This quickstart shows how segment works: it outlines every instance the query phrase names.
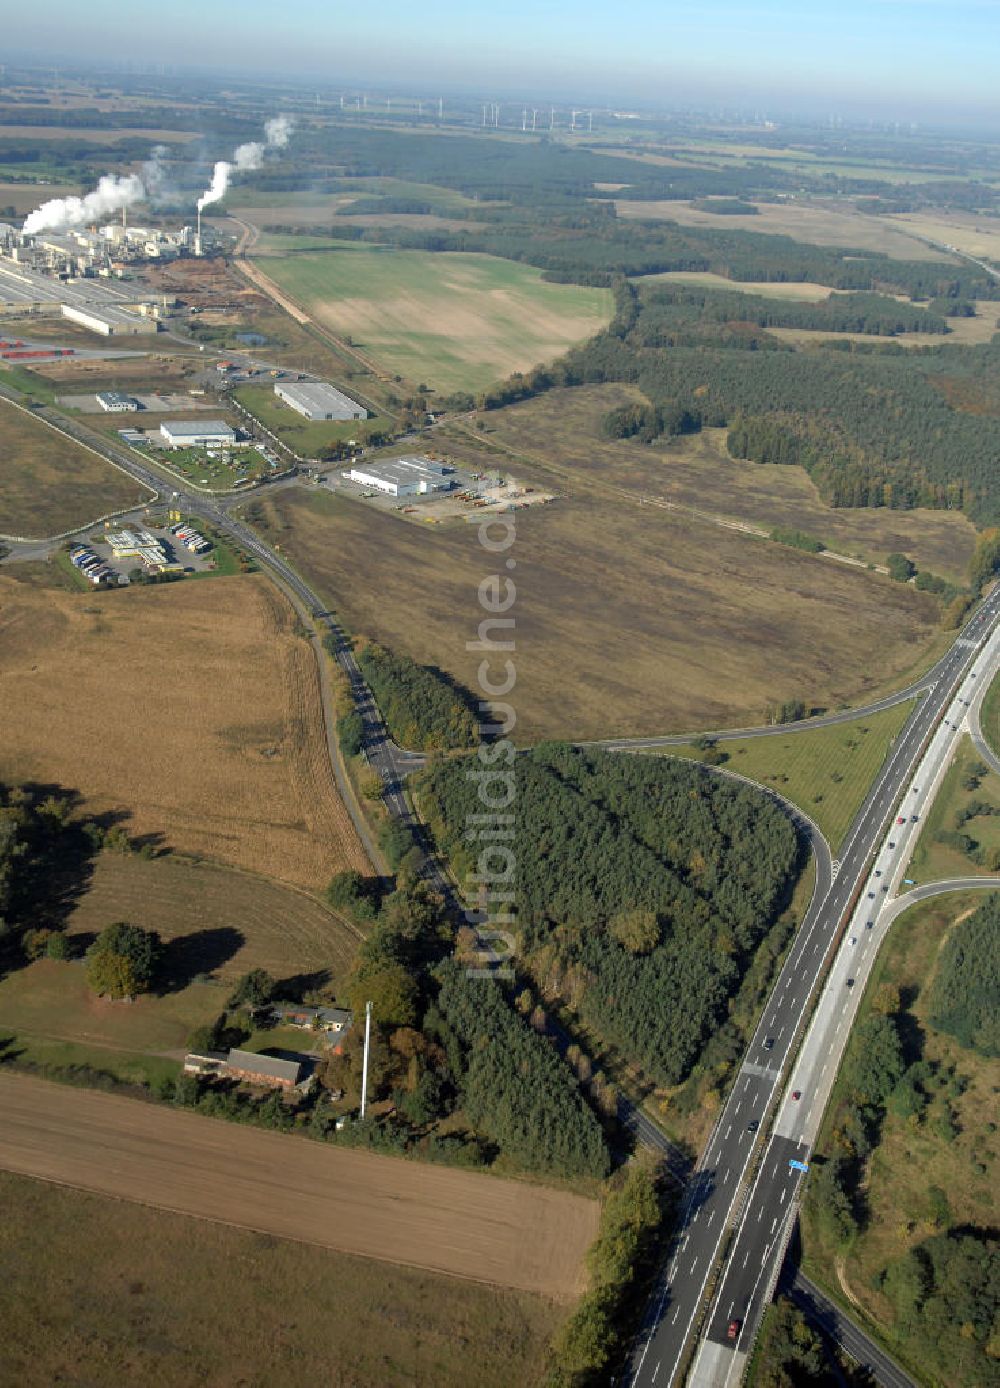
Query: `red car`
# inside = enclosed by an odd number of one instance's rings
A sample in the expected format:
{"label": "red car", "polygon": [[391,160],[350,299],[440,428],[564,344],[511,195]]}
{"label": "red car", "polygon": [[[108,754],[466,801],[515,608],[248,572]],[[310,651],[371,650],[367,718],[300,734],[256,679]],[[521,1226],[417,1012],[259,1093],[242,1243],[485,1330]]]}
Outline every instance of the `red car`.
{"label": "red car", "polygon": [[729,1322],[727,1334],[729,1340],[733,1341],[737,1340],[742,1324],[739,1319],[734,1319]]}
{"label": "red car", "polygon": [[792,1095],[792,1099],[797,1101],[801,1099],[801,1091],[793,1091]]}
{"label": "red car", "polygon": [[901,825],[905,823],[906,821],[904,817],[897,817],[897,824]]}

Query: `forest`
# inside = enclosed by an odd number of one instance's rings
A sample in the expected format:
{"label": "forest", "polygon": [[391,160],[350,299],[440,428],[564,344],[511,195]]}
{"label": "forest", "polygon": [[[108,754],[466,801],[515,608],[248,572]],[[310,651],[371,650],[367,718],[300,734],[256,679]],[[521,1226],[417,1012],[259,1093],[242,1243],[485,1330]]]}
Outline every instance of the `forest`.
{"label": "forest", "polygon": [[[547,743],[518,758],[516,765],[516,930],[523,962],[536,978],[559,979],[562,997],[571,998],[587,1024],[632,1057],[660,1084],[675,1085],[684,1079],[727,1014],[727,1005],[751,964],[756,949],[785,903],[800,859],[796,832],[784,812],[763,794],[685,762],[622,756]],[[477,790],[462,763],[451,761],[426,769],[419,778],[416,794],[432,833],[461,882],[473,868],[475,850],[463,836],[468,814],[477,812]]]}
{"label": "forest", "polygon": [[962,1045],[987,1056],[1000,1057],[1000,897],[992,893],[971,916],[958,922],[950,933],[942,950],[931,992],[931,1019],[934,1026],[952,1036]]}
{"label": "forest", "polygon": [[473,747],[476,741],[478,723],[471,697],[440,671],[417,663],[407,657],[371,643],[359,648],[357,655],[358,664],[372,691],[393,740],[404,749],[426,751]]}

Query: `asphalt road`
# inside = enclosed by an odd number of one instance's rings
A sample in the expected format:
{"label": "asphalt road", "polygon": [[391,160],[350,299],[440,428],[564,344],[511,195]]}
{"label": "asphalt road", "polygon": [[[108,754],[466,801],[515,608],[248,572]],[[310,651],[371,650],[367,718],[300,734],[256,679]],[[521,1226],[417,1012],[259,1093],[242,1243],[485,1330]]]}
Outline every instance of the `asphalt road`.
{"label": "asphalt road", "polygon": [[[926,779],[922,794],[909,791],[914,771],[930,742],[936,762],[959,738],[961,730],[943,725],[958,683],[1000,614],[1000,594],[997,590],[983,604],[945,657],[921,684],[926,691],[896,741],[831,870],[819,859],[817,890],[695,1172],[666,1267],[632,1357],[626,1381],[634,1385],[673,1384],[701,1317],[725,1242],[727,1255],[691,1381],[700,1385],[723,1383],[740,1371],[783,1255],[803,1174],[788,1167],[789,1158],[804,1159],[823,1112],[804,1083],[792,1087],[777,1110],[781,1131],[769,1131],[791,1057],[796,1053],[818,985],[832,959],[844,917],[861,891],[865,917],[875,916],[889,896],[891,877],[869,871],[874,853],[907,793],[905,829],[917,831],[909,816],[922,813],[933,787]],[[840,1021],[839,994],[845,993],[846,974],[837,981],[825,1011]],[[893,871],[898,878],[904,864],[901,833]],[[839,1056],[825,1057],[831,1084]],[[736,1342],[727,1335],[731,1321],[740,1321]],[[851,998],[859,998],[863,985],[859,970]],[[782,1122],[792,1105],[795,1121]],[[796,1086],[806,1102],[790,1097]],[[940,721],[942,738],[931,737]],[[839,1034],[846,1042],[849,1019]]]}
{"label": "asphalt road", "polygon": [[799,1272],[783,1278],[779,1287],[829,1339],[845,1351],[861,1366],[868,1369],[882,1388],[914,1388],[914,1382],[888,1353],[875,1344],[840,1308]]}

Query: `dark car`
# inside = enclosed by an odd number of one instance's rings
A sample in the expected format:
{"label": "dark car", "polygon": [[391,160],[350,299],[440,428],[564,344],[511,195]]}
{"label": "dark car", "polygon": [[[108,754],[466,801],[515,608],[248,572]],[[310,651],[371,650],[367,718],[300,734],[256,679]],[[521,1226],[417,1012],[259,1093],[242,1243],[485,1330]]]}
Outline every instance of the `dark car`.
{"label": "dark car", "polygon": [[768,1051],[772,1050],[774,1045],[774,1038],[769,1037],[764,1040],[764,1049]]}
{"label": "dark car", "polygon": [[792,1099],[797,1101],[801,1099],[801,1091],[797,1090],[792,1092]]}
{"label": "dark car", "polygon": [[846,981],[846,985],[849,989],[854,986],[855,981],[853,977],[849,977]]}

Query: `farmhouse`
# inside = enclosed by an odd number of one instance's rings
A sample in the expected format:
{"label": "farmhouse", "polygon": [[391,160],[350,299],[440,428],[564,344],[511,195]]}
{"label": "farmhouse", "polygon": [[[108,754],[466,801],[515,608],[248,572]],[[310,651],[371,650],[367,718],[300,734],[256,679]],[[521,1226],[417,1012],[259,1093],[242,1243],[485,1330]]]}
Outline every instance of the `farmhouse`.
{"label": "farmhouse", "polygon": [[394,497],[448,491],[453,487],[454,468],[422,456],[413,456],[391,459],[375,464],[352,468],[347,475],[351,480],[376,489]]}
{"label": "farmhouse", "polygon": [[273,1022],[303,1029],[339,1033],[350,1027],[353,1015],[348,1011],[336,1008],[277,1002],[271,1005],[270,1015]]}
{"label": "farmhouse", "polygon": [[160,432],[169,447],[175,448],[233,445],[236,440],[236,431],[222,419],[165,421],[160,426]]}
{"label": "farmhouse", "polygon": [[343,421],[368,419],[368,410],[331,385],[321,382],[278,383],[274,387],[275,394],[298,412],[310,420],[326,420]]}
{"label": "farmhouse", "polygon": [[279,1058],[236,1049],[230,1049],[224,1074],[254,1085],[274,1088],[289,1089],[295,1087],[302,1077],[303,1065],[299,1060]]}

